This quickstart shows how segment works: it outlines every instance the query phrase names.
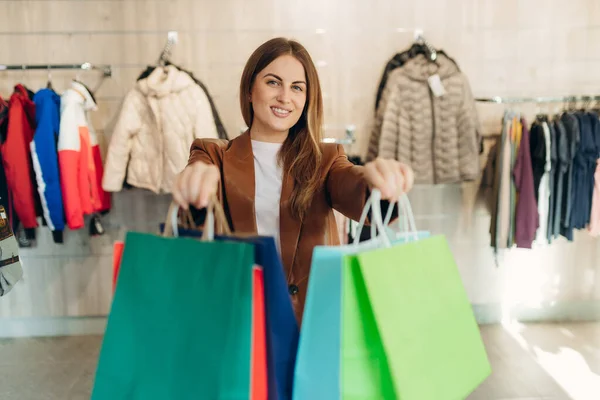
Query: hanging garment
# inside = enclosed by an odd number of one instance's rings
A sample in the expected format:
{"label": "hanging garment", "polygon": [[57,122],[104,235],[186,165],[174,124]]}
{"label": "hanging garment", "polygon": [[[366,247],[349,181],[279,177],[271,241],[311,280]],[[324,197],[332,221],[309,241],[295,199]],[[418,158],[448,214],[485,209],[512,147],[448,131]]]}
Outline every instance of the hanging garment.
{"label": "hanging garment", "polygon": [[537,203],[539,196],[540,183],[544,173],[546,160],[546,149],[545,144],[544,131],[540,121],[536,120],[531,126],[530,135],[530,146],[534,184],[535,197]]}
{"label": "hanging garment", "polygon": [[500,174],[500,183],[498,199],[498,203],[497,242],[495,248],[499,249],[503,249],[508,247],[509,232],[511,228],[511,217],[510,213],[511,205],[511,200],[512,170],[511,166],[512,154],[512,141],[513,133],[516,128],[513,124],[514,116],[510,115],[505,124],[506,134],[503,133],[502,152]]}
{"label": "hanging garment", "polygon": [[57,144],[60,126],[60,97],[52,89],[42,89],[36,93],[33,99],[36,107],[36,119],[37,125],[33,140],[30,144],[33,165],[37,181],[37,187],[41,200],[44,218],[52,234],[55,243],[63,243],[64,218],[63,203],[58,162]]}
{"label": "hanging garment", "polygon": [[[428,61],[422,54],[404,64],[391,85],[390,97],[386,104],[379,146],[379,155],[384,158],[394,158],[411,165],[415,172],[415,183],[451,183],[474,180],[478,177],[480,172],[479,157],[479,124],[472,94],[467,79],[447,57],[440,55],[435,63]],[[438,81],[435,95],[430,86],[430,81],[432,77]]]}
{"label": "hanging garment", "polygon": [[35,106],[26,88],[18,83],[15,87],[9,102],[7,115],[8,121],[6,140],[0,146],[3,164],[8,186],[8,192],[16,214],[26,231],[27,237],[31,239],[35,237],[35,229],[38,225],[36,207],[36,200],[29,143],[33,140],[33,128],[35,124]]}
{"label": "hanging garment", "polygon": [[553,122],[557,135],[557,164],[555,170],[555,180],[554,201],[553,222],[552,237],[556,238],[560,235],[561,229],[561,222],[563,219],[563,201],[565,189],[566,175],[570,167],[569,144],[566,130],[558,115],[556,116]]}
{"label": "hanging garment", "polygon": [[546,242],[546,236],[549,222],[548,218],[550,206],[550,180],[551,158],[551,140],[549,127],[547,122],[544,119],[540,124],[542,128],[544,144],[545,149],[544,154],[543,172],[540,181],[538,193],[538,204],[539,226],[538,230],[536,233],[536,242],[541,244]]}
{"label": "hanging garment", "polygon": [[591,118],[590,114],[579,112],[575,114],[579,122],[580,138],[580,145],[574,159],[574,165],[573,178],[574,182],[573,189],[573,204],[571,217],[572,223],[574,229],[582,229],[586,228],[589,222],[591,206],[591,199],[593,192],[593,176],[597,159],[597,155]]}
{"label": "hanging garment", "polygon": [[84,215],[100,212],[107,212],[110,208],[110,195],[102,190],[100,183],[102,178],[103,169],[101,155],[96,135],[87,117],[87,112],[98,109],[93,96],[86,86],[77,81],[73,81],[70,88],[61,96],[61,106],[60,125],[58,145],[58,156],[60,168],[60,177],[66,220],[69,228],[73,230],[84,228]]}
{"label": "hanging garment", "polygon": [[19,221],[18,217],[14,211],[14,208],[9,193],[9,188],[4,167],[4,163],[2,157],[2,146],[5,142],[7,138],[8,122],[8,104],[0,97],[0,205],[3,206],[7,213],[7,217],[11,224],[12,230],[15,233],[19,225]]}
{"label": "hanging garment", "polygon": [[[183,72],[187,73],[194,81],[205,93],[210,104],[214,121],[218,134],[219,139],[223,139],[227,140],[228,136],[219,114],[213,99],[209,92],[207,86],[201,81],[195,77],[193,73],[177,65],[167,62],[166,65],[172,65],[177,68]],[[156,66],[150,66],[136,79],[139,81],[146,78],[155,70]]]}
{"label": "hanging garment", "polygon": [[516,162],[513,171],[513,175],[518,194],[518,198],[515,213],[515,242],[518,248],[531,248],[537,230],[539,225],[539,216],[537,210],[537,204],[535,196],[532,166],[531,159],[529,134],[526,121],[521,118],[522,130],[522,136]]}
{"label": "hanging garment", "polygon": [[522,127],[520,121],[517,117],[514,117],[512,123],[513,128],[511,133],[511,162],[509,170],[510,170],[510,226],[507,246],[510,248],[514,245],[514,241],[516,225],[515,222],[516,210],[516,206],[518,195],[513,173],[516,161],[522,135]]}
{"label": "hanging garment", "polygon": [[551,243],[553,236],[556,195],[556,178],[558,166],[558,134],[553,123],[550,121],[546,120],[550,133],[550,153],[551,165],[549,173],[549,199],[548,222],[546,233],[546,238],[549,244]]}
{"label": "hanging garment", "polygon": [[170,193],[176,176],[187,166],[191,143],[197,138],[218,138],[209,102],[205,94],[189,75],[173,66],[167,66],[163,68],[156,68],[148,77],[137,82],[136,87],[129,92],[126,97],[110,141],[102,184],[105,191],[116,192],[121,190],[125,179],[132,186],[150,190],[156,193]]}
{"label": "hanging garment", "polygon": [[[383,92],[388,81],[389,75],[395,70],[402,67],[407,62],[411,59],[414,58],[420,54],[424,54],[428,51],[424,45],[415,43],[407,50],[397,54],[386,64],[378,88],[375,104],[375,112],[382,105],[380,102],[383,96]],[[438,56],[442,55],[455,64],[458,69],[458,64],[442,50],[437,51]]]}
{"label": "hanging garment", "polygon": [[567,179],[566,186],[563,193],[563,209],[561,214],[563,218],[561,222],[562,224],[561,235],[565,237],[568,241],[573,241],[573,227],[571,213],[572,215],[573,202],[574,170],[576,169],[574,161],[580,145],[580,132],[578,119],[573,113],[565,113],[560,117],[566,129],[569,146],[569,168],[567,172]]}

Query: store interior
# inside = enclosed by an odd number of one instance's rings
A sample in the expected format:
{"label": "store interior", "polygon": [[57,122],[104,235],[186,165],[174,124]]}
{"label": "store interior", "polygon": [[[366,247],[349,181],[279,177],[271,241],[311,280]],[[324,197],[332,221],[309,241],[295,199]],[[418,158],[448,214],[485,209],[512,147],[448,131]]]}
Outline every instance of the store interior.
{"label": "store interior", "polygon": [[[521,247],[510,239],[501,244],[489,234],[494,221],[484,176],[491,148],[500,146],[511,128],[512,117],[526,121],[518,126],[544,138],[543,122],[567,111],[592,111],[600,107],[600,2],[593,0],[425,0],[324,1],[162,0],[13,0],[0,2],[0,41],[4,50],[0,63],[0,95],[7,103],[19,83],[34,93],[48,87],[60,95],[73,88],[73,79],[84,84],[92,94],[97,107],[88,113],[103,161],[109,156],[111,139],[128,111],[128,96],[147,68],[170,64],[194,78],[212,103],[204,109],[212,137],[233,139],[246,129],[239,107],[239,83],[244,64],[254,49],[270,38],[281,36],[296,39],[308,49],[318,71],[324,98],[325,141],[342,144],[350,157],[359,164],[368,161],[370,142],[381,152],[377,124],[384,69],[395,56],[416,46],[418,55],[437,65],[450,64],[464,80],[461,87],[478,123],[478,177],[449,182],[437,179],[417,183],[409,195],[418,228],[447,238],[483,337],[492,366],[492,374],[468,399],[600,399],[600,241],[590,225],[595,215],[571,228],[570,234],[545,233]],[[40,222],[33,239],[18,231],[23,277],[0,301],[0,399],[89,399],[102,338],[113,297],[113,243],[123,240],[127,231],[156,232],[172,200],[169,192],[125,185],[112,191],[109,211],[85,216],[79,229],[64,228],[63,243],[58,243],[51,229]],[[353,223],[339,218],[342,239],[352,233]],[[543,171],[545,160],[529,160]],[[591,202],[593,185],[588,188]]]}

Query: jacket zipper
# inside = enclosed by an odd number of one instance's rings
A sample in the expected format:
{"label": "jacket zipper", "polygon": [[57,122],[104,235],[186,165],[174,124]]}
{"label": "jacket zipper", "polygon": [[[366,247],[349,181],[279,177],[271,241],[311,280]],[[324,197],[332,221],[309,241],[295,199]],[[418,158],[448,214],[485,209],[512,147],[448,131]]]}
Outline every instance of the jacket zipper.
{"label": "jacket zipper", "polygon": [[437,177],[435,161],[435,149],[436,127],[436,117],[434,105],[434,95],[431,89],[432,88],[428,88],[430,99],[432,114],[432,130],[431,153],[431,157],[433,173],[433,184],[437,183]]}

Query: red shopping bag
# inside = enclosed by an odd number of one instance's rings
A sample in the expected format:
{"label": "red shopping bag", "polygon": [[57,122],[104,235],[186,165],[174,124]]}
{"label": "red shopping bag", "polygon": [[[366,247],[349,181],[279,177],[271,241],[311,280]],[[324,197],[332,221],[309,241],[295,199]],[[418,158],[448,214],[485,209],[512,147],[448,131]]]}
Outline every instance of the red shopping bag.
{"label": "red shopping bag", "polygon": [[264,276],[262,268],[255,266],[253,273],[254,282],[253,287],[253,291],[254,303],[253,301],[252,354],[251,383],[251,400],[266,400],[268,393],[267,357],[266,344],[266,325],[265,306],[264,283]]}
{"label": "red shopping bag", "polygon": [[122,257],[124,248],[124,242],[120,241],[116,241],[113,246],[113,293],[115,289]]}

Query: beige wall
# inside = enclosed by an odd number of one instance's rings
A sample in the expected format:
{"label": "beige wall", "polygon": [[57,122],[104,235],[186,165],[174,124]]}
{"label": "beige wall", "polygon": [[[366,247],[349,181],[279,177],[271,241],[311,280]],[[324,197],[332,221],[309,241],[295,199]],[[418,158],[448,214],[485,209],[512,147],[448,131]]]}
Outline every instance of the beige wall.
{"label": "beige wall", "polygon": [[[475,96],[517,96],[583,94],[600,94],[600,3],[596,0],[362,0],[251,0],[87,1],[64,0],[60,1],[0,1],[0,63],[77,63],[85,61],[113,65],[113,77],[105,81],[97,93],[100,109],[93,117],[94,126],[108,139],[122,98],[146,64],[154,64],[166,40],[167,30],[179,31],[179,44],[174,48],[173,61],[191,70],[209,86],[229,132],[237,134],[242,124],[237,101],[237,85],[246,58],[261,42],[278,35],[296,38],[306,45],[318,66],[325,96],[327,136],[341,136],[345,125],[356,124],[359,142],[351,151],[362,152],[377,86],[386,60],[411,44],[415,29],[421,29],[432,44],[449,52],[469,78]],[[552,277],[532,278],[518,289],[524,292],[538,291],[548,304],[558,301],[586,302],[600,300],[600,266],[594,249],[599,244],[581,234],[575,246],[560,242],[550,251],[514,252],[505,257],[505,268],[497,271],[487,243],[488,216],[480,210],[475,218],[465,218],[472,201],[456,187],[417,190],[413,196],[432,195],[440,201],[418,211],[423,226],[449,235],[473,303],[497,305],[511,293],[513,282],[522,278],[518,270],[533,263],[540,274],[554,270]],[[42,235],[38,249],[23,251],[28,277],[19,290],[0,303],[0,316],[14,317],[106,314],[110,301],[110,244],[128,229],[154,230],[169,200],[139,193],[115,195],[115,211],[107,220],[109,235],[91,240],[85,232],[67,233],[68,243],[60,249]],[[46,85],[45,71],[31,72],[0,72],[0,94],[8,97],[15,82],[22,81],[35,90]],[[496,132],[504,106],[480,105],[486,133]],[[53,72],[54,87],[60,92],[77,72]],[[80,77],[93,87],[99,82],[97,73],[83,72]],[[577,273],[567,264],[572,261],[584,266]],[[522,106],[523,112],[534,113],[536,106]],[[546,271],[544,262],[553,266]]]}

